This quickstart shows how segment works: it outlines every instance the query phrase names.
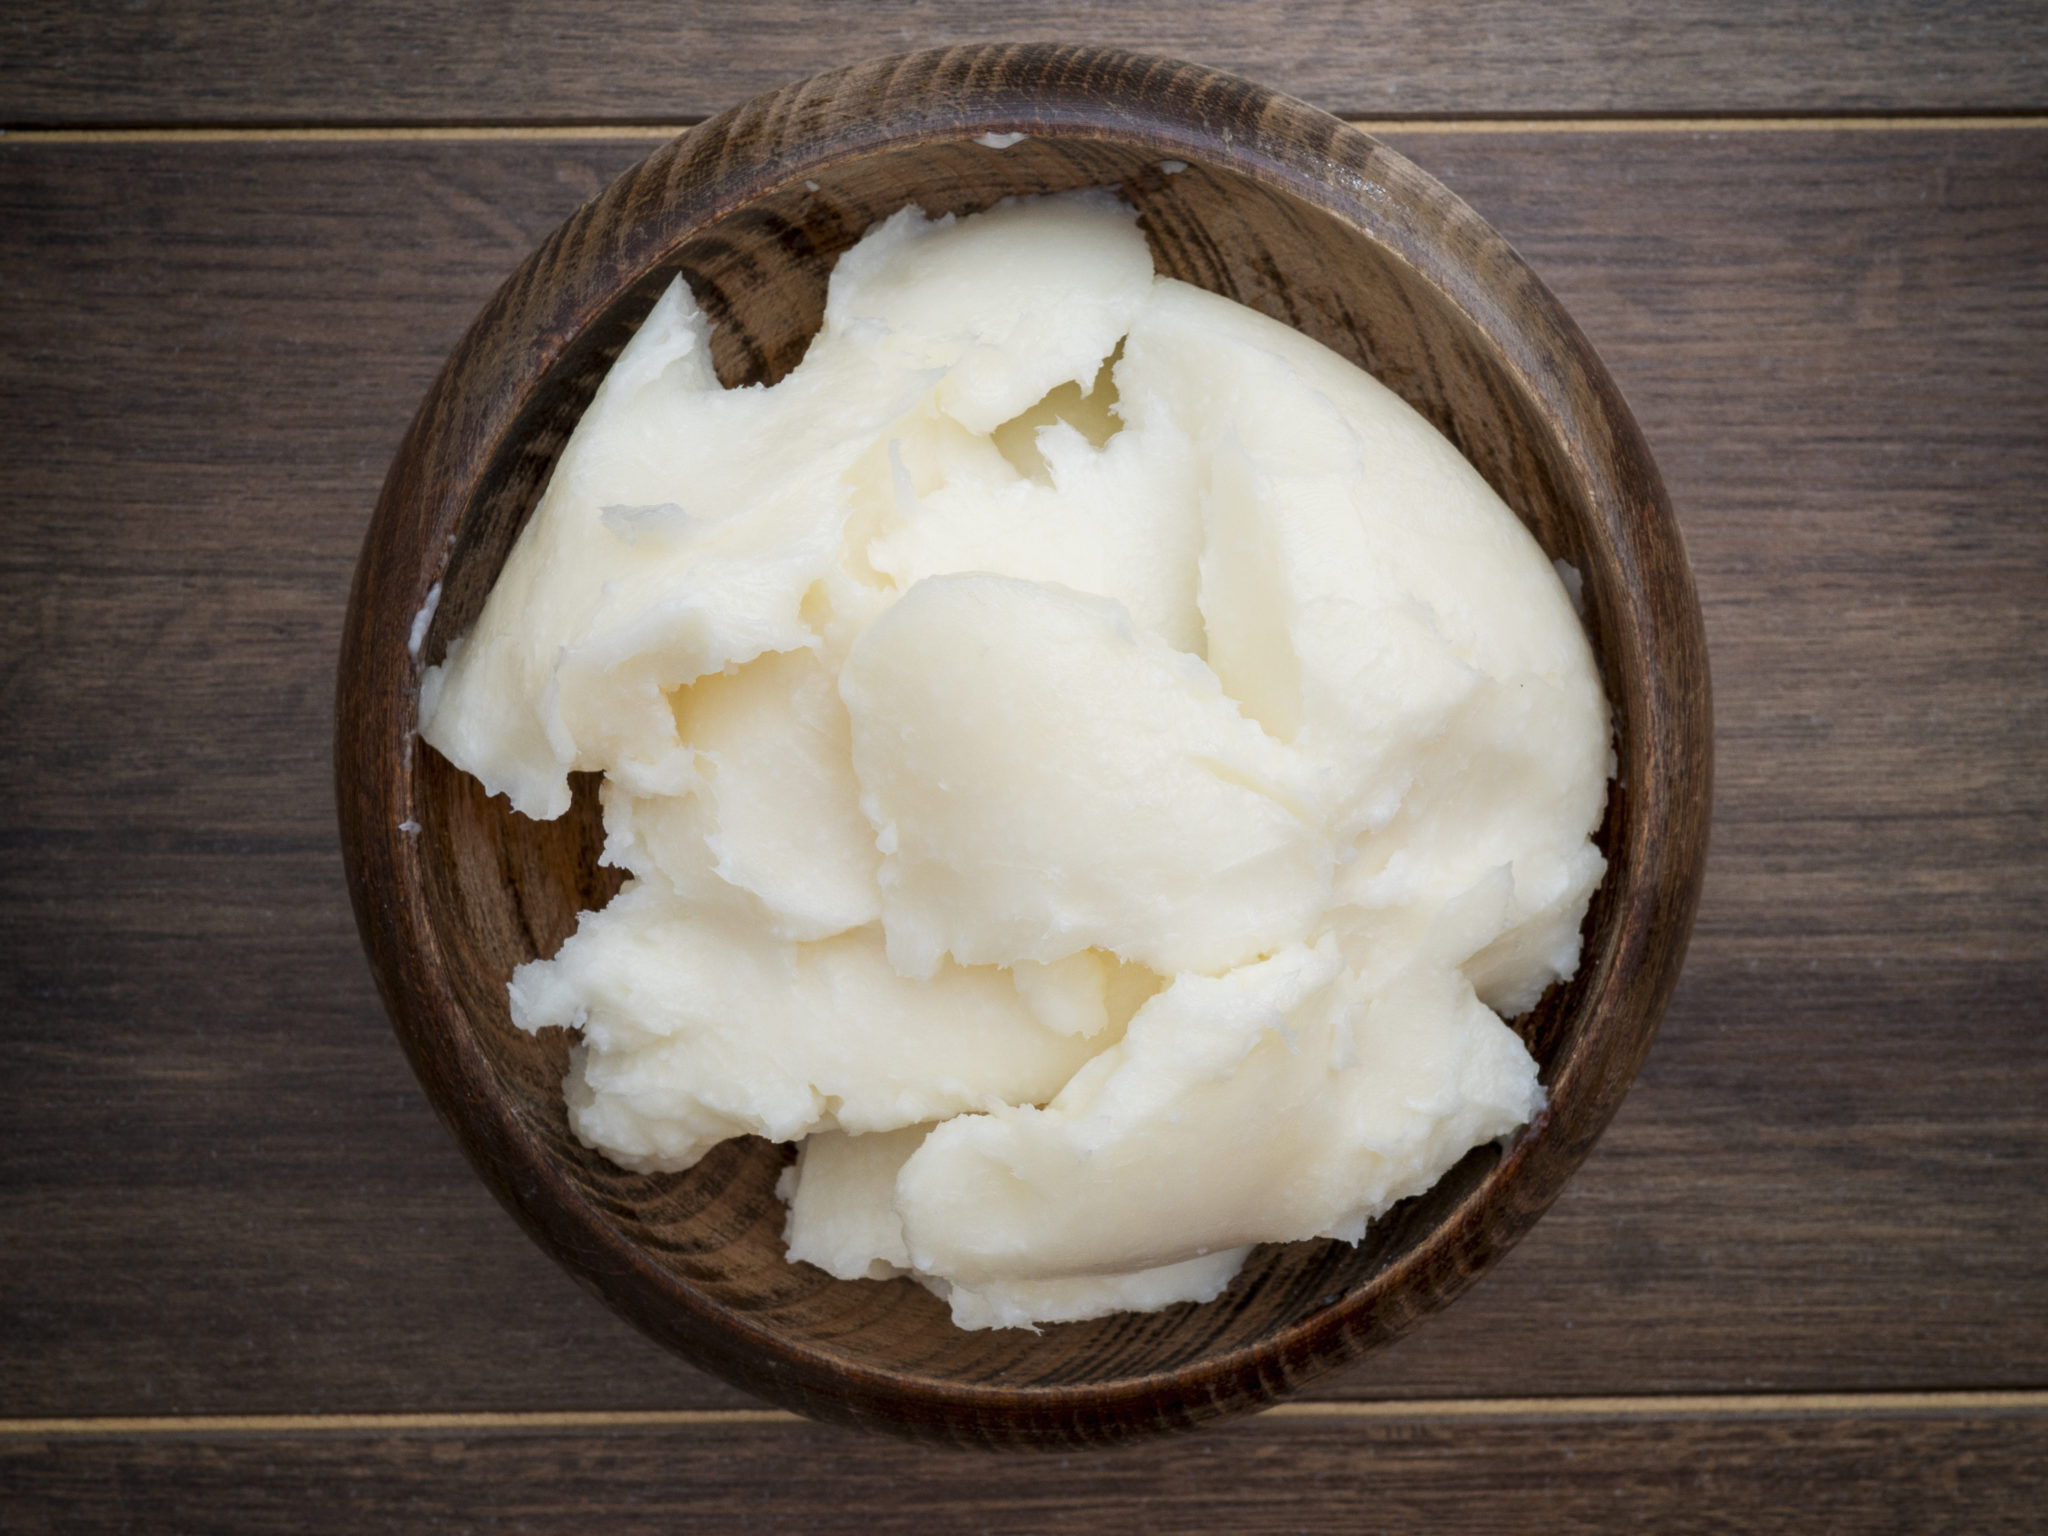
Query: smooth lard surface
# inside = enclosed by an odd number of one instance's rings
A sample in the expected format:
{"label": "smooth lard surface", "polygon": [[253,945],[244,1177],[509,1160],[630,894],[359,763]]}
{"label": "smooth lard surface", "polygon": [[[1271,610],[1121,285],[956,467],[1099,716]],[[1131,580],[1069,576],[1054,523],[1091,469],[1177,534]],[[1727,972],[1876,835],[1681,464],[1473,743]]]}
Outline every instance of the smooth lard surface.
{"label": "smooth lard surface", "polygon": [[562,815],[571,771],[602,771],[606,859],[632,878],[551,957],[519,968],[510,990],[517,1025],[577,1031],[564,1097],[577,1135],[628,1169],[681,1170],[733,1134],[802,1143],[784,1182],[790,1257],[850,1280],[910,1275],[947,1299],[961,1327],[1030,1326],[1216,1297],[1257,1242],[1362,1237],[1368,1223],[1540,1109],[1544,1093],[1511,1018],[1576,968],[1612,760],[1608,716],[1590,650],[1556,569],[1470,465],[1395,394],[1280,322],[1155,273],[1133,212],[1106,194],[1078,194],[930,221],[912,207],[876,227],[835,269],[821,334],[776,386],[722,390],[710,369],[708,323],[679,282],[660,299],[601,387],[473,629],[422,679],[421,736],[529,817]]}

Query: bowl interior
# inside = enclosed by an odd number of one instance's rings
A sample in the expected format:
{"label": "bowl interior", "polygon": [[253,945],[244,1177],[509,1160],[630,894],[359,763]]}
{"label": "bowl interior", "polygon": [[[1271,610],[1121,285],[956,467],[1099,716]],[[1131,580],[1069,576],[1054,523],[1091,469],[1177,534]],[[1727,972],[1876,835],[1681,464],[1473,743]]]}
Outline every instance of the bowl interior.
{"label": "bowl interior", "polygon": [[[972,213],[1013,195],[1116,186],[1138,209],[1159,270],[1263,310],[1333,348],[1388,383],[1461,448],[1552,555],[1584,572],[1588,626],[1614,703],[1623,762],[1634,760],[1641,723],[1630,707],[1637,663],[1609,630],[1626,576],[1592,522],[1568,444],[1478,327],[1431,279],[1336,216],[1270,179],[1194,159],[1176,171],[1156,143],[1050,133],[999,151],[962,139],[861,151],[773,187],[688,237],[661,268],[634,277],[567,348],[476,483],[460,521],[427,659],[471,625],[557,454],[611,360],[667,280],[679,271],[716,323],[715,364],[727,385],[773,381],[798,362],[818,325],[832,264],[873,223],[913,200],[930,213]],[[1497,1173],[1501,1150],[1477,1149],[1435,1189],[1380,1221],[1358,1248],[1327,1242],[1266,1246],[1217,1302],[1028,1331],[956,1331],[937,1300],[910,1281],[845,1283],[784,1259],[775,1180],[790,1153],[760,1141],[729,1142],[683,1175],[628,1174],[579,1144],[567,1128],[560,1089],[568,1044],[557,1032],[535,1039],[510,1026],[504,988],[514,966],[557,948],[582,910],[607,900],[619,877],[597,863],[602,840],[593,783],[581,784],[573,812],[551,825],[518,817],[424,747],[409,762],[434,937],[473,1035],[533,1142],[584,1203],[675,1283],[786,1352],[895,1381],[1023,1393],[1156,1378],[1208,1362],[1254,1359],[1370,1290],[1376,1332],[1389,1336],[1430,1304],[1385,1279]],[[1614,784],[1602,840],[1612,867],[1588,917],[1582,972],[1517,1024],[1553,1084],[1581,1042],[1588,994],[1607,960],[1617,897],[1634,879],[1628,792]]]}

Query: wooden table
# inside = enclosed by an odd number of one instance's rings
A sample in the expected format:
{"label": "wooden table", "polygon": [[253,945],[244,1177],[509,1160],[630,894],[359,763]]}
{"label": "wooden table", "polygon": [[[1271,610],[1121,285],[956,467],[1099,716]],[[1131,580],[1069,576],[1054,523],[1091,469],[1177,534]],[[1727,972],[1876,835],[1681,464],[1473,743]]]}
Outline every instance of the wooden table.
{"label": "wooden table", "polygon": [[[398,1528],[1069,1531],[2043,1530],[2048,1519],[2048,396],[2048,116],[2048,11],[2036,3],[1557,4],[1014,5],[606,2],[94,5],[14,0],[0,25],[0,489],[0,942],[8,1002],[0,1093],[0,1529],[294,1531]],[[1713,859],[1688,971],[1647,1068],[1601,1147],[1538,1230],[1465,1300],[1308,1402],[1150,1449],[1084,1458],[993,1458],[915,1449],[784,1418],[666,1356],[581,1294],[497,1209],[433,1118],[389,1034],[355,938],[336,851],[328,747],[334,653],[351,568],[386,462],[437,365],[490,290],[557,220],[670,131],[767,87],[856,56],[991,34],[1122,42],[1241,70],[1369,125],[1464,196],[1526,254],[1605,354],[1658,454],[1698,572],[1714,660],[1719,772]]]}

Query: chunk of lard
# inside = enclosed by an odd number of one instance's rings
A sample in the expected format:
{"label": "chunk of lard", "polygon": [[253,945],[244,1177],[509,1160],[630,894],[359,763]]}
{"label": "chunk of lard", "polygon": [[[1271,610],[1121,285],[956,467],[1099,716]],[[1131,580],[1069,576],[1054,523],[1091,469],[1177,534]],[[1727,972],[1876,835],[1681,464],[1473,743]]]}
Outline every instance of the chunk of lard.
{"label": "chunk of lard", "polygon": [[[1193,655],[1203,650],[1203,624],[1196,599],[1203,530],[1190,511],[1200,499],[1197,455],[1176,418],[1141,398],[1118,394],[1106,374],[1089,395],[1070,385],[1064,413],[1049,412],[1006,452],[990,437],[975,435],[935,412],[906,423],[888,442],[887,512],[873,531],[864,553],[875,571],[906,593],[927,576],[988,570],[1115,599],[1127,610],[1133,627]],[[1028,474],[1013,473],[1011,455],[1027,458]]]}
{"label": "chunk of lard", "polygon": [[828,1131],[807,1139],[796,1164],[786,1170],[778,1189],[790,1207],[785,1234],[790,1259],[814,1264],[841,1279],[885,1279],[909,1274],[946,1300],[961,1327],[1034,1327],[1040,1323],[1084,1319],[1122,1310],[1153,1310],[1178,1302],[1204,1302],[1219,1295],[1242,1266],[1250,1247],[1213,1252],[1140,1271],[1101,1275],[1076,1274],[1030,1279],[989,1279],[975,1285],[914,1269],[895,1195],[900,1172],[931,1130],[930,1126],[859,1137]]}
{"label": "chunk of lard", "polygon": [[778,939],[818,939],[880,919],[875,836],[860,808],[860,787],[851,770],[848,720],[832,672],[810,651],[765,654],[732,673],[712,674],[673,696],[677,733],[695,755],[692,774],[680,795],[635,795],[608,780],[601,791],[607,838],[604,860],[703,904],[750,914]]}
{"label": "chunk of lard", "polygon": [[1047,962],[1099,947],[1163,973],[1223,971],[1251,960],[1311,926],[1330,903],[1331,849],[1294,803],[1293,758],[1244,717],[1200,661],[1134,630],[1120,605],[1065,589],[989,574],[934,576],[918,584],[856,641],[839,683],[852,719],[854,763],[882,852],[882,905],[891,961],[908,976],[928,975],[945,955],[963,963]]}
{"label": "chunk of lard", "polygon": [[1358,1240],[1369,1220],[1430,1185],[1470,1147],[1513,1131],[1543,1103],[1533,1063],[1519,1040],[1455,972],[1426,966],[1378,989],[1364,986],[1327,938],[1317,950],[1295,947],[1217,978],[1185,974],[1138,1012],[1123,1040],[1088,1063],[1044,1109],[1024,1105],[954,1119],[932,1130],[898,1175],[897,1202],[913,1267],[961,1285],[1157,1269],[1183,1258],[1267,1241],[1275,1231]]}
{"label": "chunk of lard", "polygon": [[864,927],[812,944],[775,940],[753,924],[700,914],[658,886],[635,883],[601,912],[587,913],[554,959],[520,966],[511,982],[512,1018],[523,1029],[579,1029],[583,1040],[566,1085],[572,1128],[624,1166],[640,1169],[686,1168],[718,1141],[743,1133],[790,1141],[824,1128],[874,1132],[1051,1097],[1094,1051],[1087,1040],[1044,1027],[1005,971],[944,965],[929,978],[908,982],[887,963],[878,930]]}
{"label": "chunk of lard", "polygon": [[422,682],[421,736],[523,813],[551,820],[569,807],[568,772],[599,769],[638,794],[675,794],[690,782],[690,755],[678,738],[665,695],[701,677],[768,652],[816,646],[800,607],[837,555],[851,507],[847,470],[887,430],[925,400],[976,432],[1008,420],[1064,381],[1091,381],[1151,288],[1150,258],[1124,211],[1101,195],[1001,208],[962,224],[904,209],[841,259],[821,332],[799,367],[774,387],[720,390],[710,364],[709,325],[679,281],[664,294],[599,389],[494,587],[478,625]]}
{"label": "chunk of lard", "polygon": [[1370,1221],[1542,1107],[1534,1061],[1503,1022],[1576,968],[1611,760],[1605,700],[1570,598],[1528,533],[1454,448],[1378,382],[1283,324],[1154,274],[1131,210],[1095,194],[1008,204],[964,220],[897,213],[841,258],[809,353],[776,386],[720,390],[709,366],[708,326],[678,283],[658,303],[600,388],[473,630],[422,676],[421,735],[528,815],[560,815],[572,771],[602,770],[607,859],[635,878],[550,958],[519,968],[510,999],[519,1026],[578,1030],[566,1092],[576,1134],[628,1168],[685,1169],[722,1137],[752,1133],[803,1144],[782,1182],[790,1256],[847,1279],[909,1275],[947,1299],[961,1327],[1026,1326],[1215,1297],[1258,1242],[1361,1237]]}
{"label": "chunk of lard", "polygon": [[826,336],[846,336],[861,353],[918,377],[932,375],[932,406],[971,434],[989,434],[1063,384],[1088,385],[1155,287],[1151,256],[1133,225],[1131,211],[1106,193],[1085,193],[1035,202],[1011,201],[966,221],[940,220],[936,231],[915,207],[907,207],[871,231],[836,268],[825,312]]}

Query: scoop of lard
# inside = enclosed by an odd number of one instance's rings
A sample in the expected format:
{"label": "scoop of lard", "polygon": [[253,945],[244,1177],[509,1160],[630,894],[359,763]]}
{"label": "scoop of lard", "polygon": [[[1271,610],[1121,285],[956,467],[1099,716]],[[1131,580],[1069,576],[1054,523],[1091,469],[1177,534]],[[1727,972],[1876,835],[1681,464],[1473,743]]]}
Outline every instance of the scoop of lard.
{"label": "scoop of lard", "polygon": [[709,366],[709,326],[679,283],[664,294],[601,386],[474,627],[421,681],[421,736],[530,816],[562,814],[572,771],[601,771],[607,859],[634,879],[553,956],[519,968],[510,991],[515,1024],[579,1032],[565,1091],[575,1133],[629,1169],[683,1170],[728,1135],[800,1142],[782,1182],[790,1257],[850,1280],[909,1276],[946,1298],[961,1327],[1030,1326],[1216,1297],[1258,1242],[1361,1238],[1370,1222],[1542,1107],[1534,1060],[1506,1023],[1576,967],[1611,763],[1607,709],[1587,642],[1557,573],[1516,517],[1447,441],[1370,375],[1276,320],[1155,274],[1133,212],[1103,193],[1007,203],[965,220],[899,212],[842,257],[805,359],[775,386],[721,390]]}

